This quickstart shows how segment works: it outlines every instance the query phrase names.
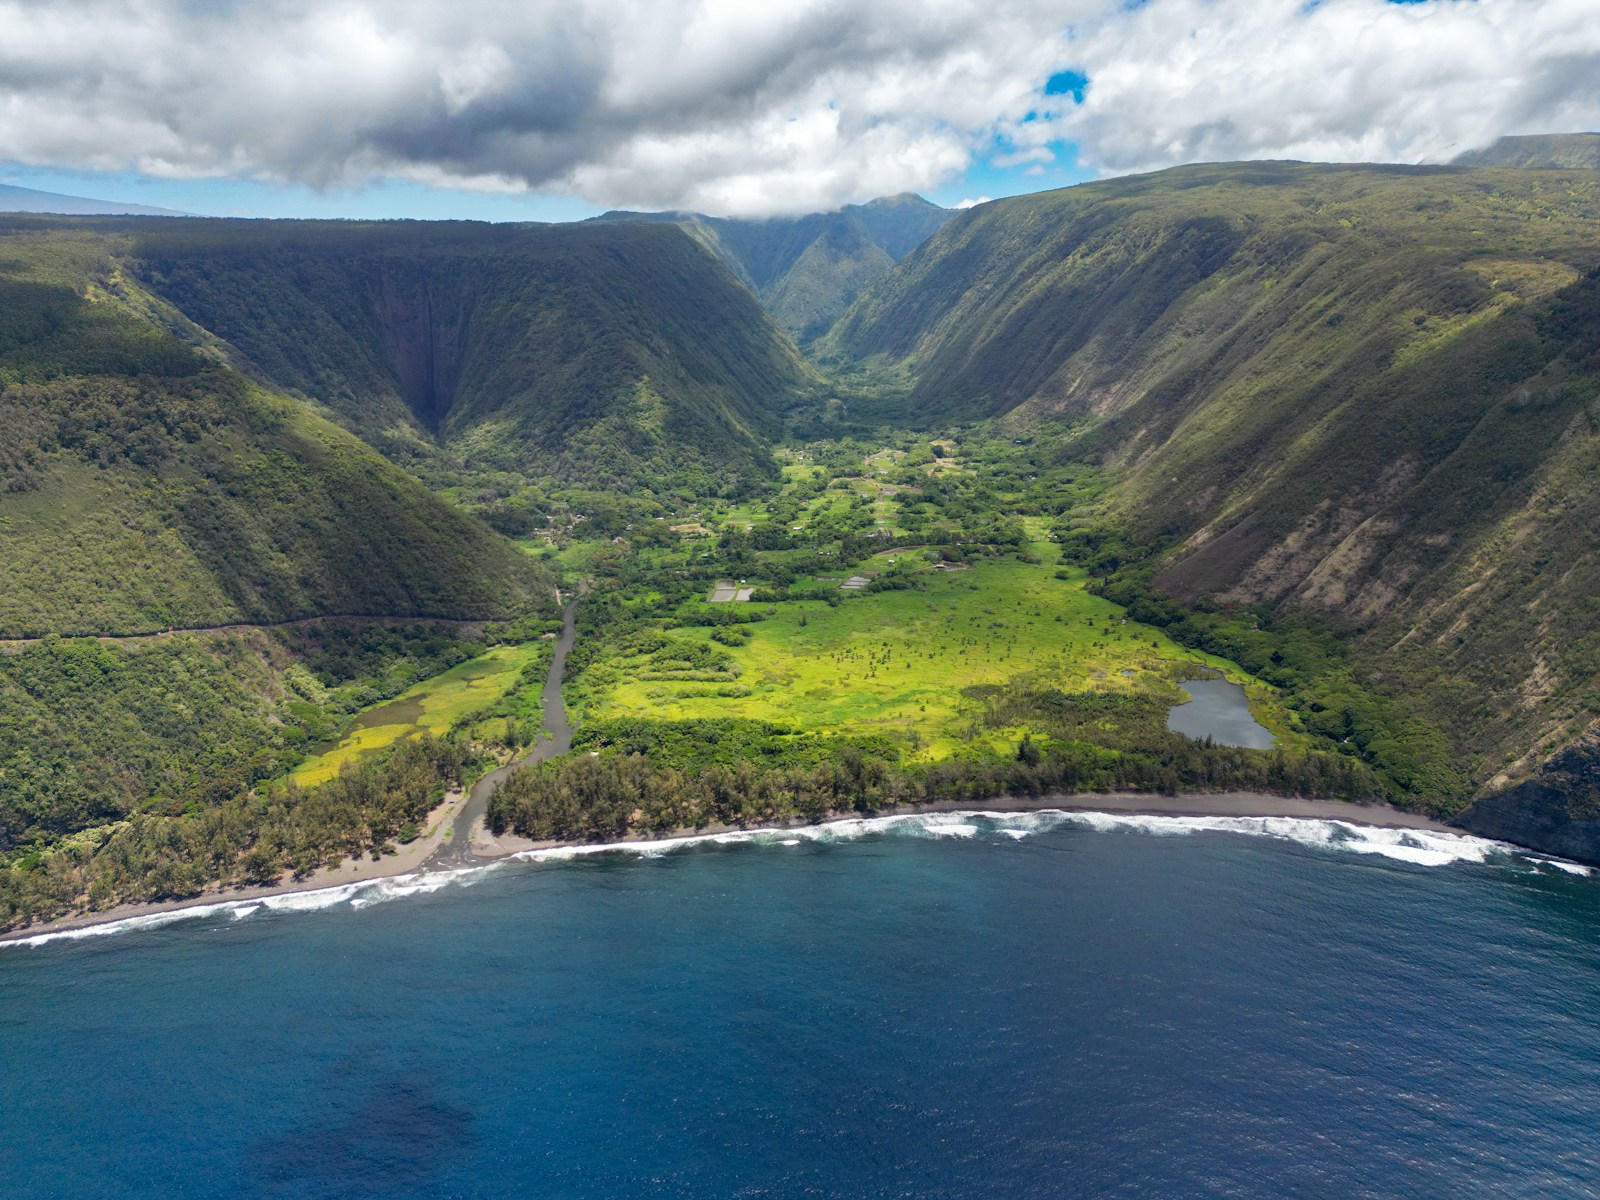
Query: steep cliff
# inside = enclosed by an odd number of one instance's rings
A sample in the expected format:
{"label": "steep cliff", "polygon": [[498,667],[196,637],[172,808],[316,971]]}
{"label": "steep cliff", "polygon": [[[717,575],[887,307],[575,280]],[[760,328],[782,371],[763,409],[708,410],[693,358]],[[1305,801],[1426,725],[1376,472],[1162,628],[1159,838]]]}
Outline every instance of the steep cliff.
{"label": "steep cliff", "polygon": [[675,225],[495,226],[449,223],[190,222],[144,229],[130,251],[130,268],[145,286],[226,344],[243,370],[306,397],[402,461],[441,444],[478,464],[615,487],[678,480],[704,487],[759,477],[770,469],[763,445],[787,407],[816,383],[810,370],[746,289],[708,252]]}
{"label": "steep cliff", "polygon": [[1600,739],[1590,736],[1552,758],[1532,779],[1479,800],[1453,822],[1468,832],[1552,853],[1584,863],[1600,865]]}

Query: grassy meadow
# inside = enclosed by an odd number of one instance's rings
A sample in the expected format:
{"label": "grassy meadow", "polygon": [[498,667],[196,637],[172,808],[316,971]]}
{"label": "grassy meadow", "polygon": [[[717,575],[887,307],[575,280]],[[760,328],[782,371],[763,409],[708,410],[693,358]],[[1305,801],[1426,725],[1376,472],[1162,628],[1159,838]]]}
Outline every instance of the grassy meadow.
{"label": "grassy meadow", "polygon": [[550,653],[549,641],[496,646],[483,654],[413,686],[398,697],[364,711],[337,743],[306,759],[290,776],[300,786],[318,785],[336,777],[345,764],[357,762],[403,741],[426,733],[440,736],[506,698],[521,682],[531,683],[535,702]]}
{"label": "grassy meadow", "polygon": [[[1158,630],[1122,620],[1120,608],[1085,591],[1083,576],[1058,581],[1053,568],[1012,561],[987,562],[960,573],[931,572],[926,588],[852,596],[836,607],[814,600],[779,604],[770,618],[749,626],[749,643],[720,649],[738,665],[738,685],[650,680],[646,655],[619,654],[610,661],[622,677],[591,699],[585,715],[591,718],[643,717],[667,720],[741,717],[829,732],[890,734],[925,758],[945,757],[978,737],[997,750],[1015,742],[1018,731],[975,731],[970,687],[1034,684],[1066,691],[1158,692],[1175,703],[1183,698],[1175,683],[1201,665],[1217,668],[1239,683],[1254,682],[1225,661],[1180,647]],[[1263,684],[1249,687],[1257,718],[1282,737],[1290,727]],[[676,630],[673,636],[713,646],[711,627]]]}
{"label": "grassy meadow", "polygon": [[[825,469],[792,452],[785,456],[784,483],[773,495],[701,514],[708,525],[727,535],[777,524],[799,546],[756,551],[741,561],[752,585],[783,567],[789,580],[778,603],[710,604],[698,593],[648,633],[603,639],[603,650],[568,690],[581,721],[747,719],[823,734],[889,738],[909,761],[933,761],[968,752],[1011,751],[1024,731],[982,720],[986,689],[1133,694],[1181,703],[1177,681],[1215,669],[1247,687],[1258,719],[1290,746],[1304,740],[1273,690],[1226,661],[1179,645],[1157,629],[1125,619],[1123,608],[1088,591],[1086,571],[1061,565],[1048,517],[1018,517],[1023,539],[1013,553],[976,552],[950,570],[926,544],[907,544],[919,529],[931,542],[949,537],[948,523],[929,508],[915,481],[934,474],[959,475],[978,485],[984,464],[921,463],[903,450],[872,449],[853,464]],[[818,569],[813,531],[851,514],[863,536],[887,548],[852,556],[842,542],[837,564]],[[852,575],[866,574],[878,583],[862,591],[842,592],[838,586]],[[690,562],[710,553],[701,538],[690,544]],[[639,587],[634,601],[655,604],[658,594]],[[717,625],[720,616],[748,623]]]}

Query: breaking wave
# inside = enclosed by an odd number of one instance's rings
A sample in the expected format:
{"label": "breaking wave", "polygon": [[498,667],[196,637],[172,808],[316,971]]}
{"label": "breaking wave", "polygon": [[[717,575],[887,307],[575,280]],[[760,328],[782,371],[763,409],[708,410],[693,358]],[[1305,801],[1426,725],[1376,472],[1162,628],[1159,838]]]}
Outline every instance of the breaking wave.
{"label": "breaking wave", "polygon": [[1468,835],[1416,829],[1374,827],[1335,819],[1291,817],[1185,816],[1044,809],[1026,812],[978,810],[841,819],[810,826],[729,831],[641,841],[572,845],[524,851],[494,863],[441,871],[423,871],[308,890],[200,904],[0,942],[2,946],[36,946],[122,934],[215,917],[239,921],[265,913],[304,913],[345,906],[353,910],[472,883],[511,862],[560,863],[613,854],[649,860],[694,848],[747,845],[783,847],[851,842],[874,836],[972,840],[984,836],[1020,842],[1040,833],[1066,828],[1167,837],[1217,833],[1285,841],[1320,850],[1376,856],[1416,866],[1439,867],[1455,863],[1500,863],[1531,871],[1548,870],[1582,876],[1594,874],[1590,867],[1525,852],[1511,845]]}
{"label": "breaking wave", "polygon": [[1015,813],[979,810],[847,819],[798,828],[745,830],[671,838],[648,842],[624,842],[560,847],[522,852],[514,857],[531,862],[566,861],[601,854],[624,854],[651,858],[698,846],[848,842],[871,836],[971,839],[986,833],[1021,840],[1036,834],[1066,827],[1080,827],[1102,832],[1133,832],[1159,836],[1180,836],[1216,832],[1289,841],[1312,847],[1374,855],[1422,866],[1440,866],[1455,862],[1484,862],[1493,857],[1513,858],[1586,874],[1586,867],[1525,855],[1510,845],[1463,834],[1367,826],[1339,820],[1287,817],[1178,816],[1048,809]]}
{"label": "breaking wave", "polygon": [[235,922],[264,913],[297,913],[314,912],[345,905],[355,910],[386,901],[434,892],[446,886],[470,883],[494,868],[495,863],[446,871],[418,872],[299,891],[196,904],[73,928],[52,931],[0,942],[0,946],[38,946],[59,941],[75,941],[159,928],[178,923],[224,916]]}

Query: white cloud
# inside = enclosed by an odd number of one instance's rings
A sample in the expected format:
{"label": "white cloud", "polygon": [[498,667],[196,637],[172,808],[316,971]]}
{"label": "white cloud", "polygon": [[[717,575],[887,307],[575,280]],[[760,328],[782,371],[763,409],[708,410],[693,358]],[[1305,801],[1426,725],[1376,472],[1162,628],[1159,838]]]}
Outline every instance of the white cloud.
{"label": "white cloud", "polygon": [[[751,215],[822,208],[949,181],[981,155],[1021,170],[1050,161],[1061,139],[1079,142],[1081,162],[1109,174],[1203,159],[1258,158],[1437,160],[1506,132],[1600,127],[1600,22],[1596,0],[1435,0],[1410,6],[1358,0],[1154,0],[1135,8],[1114,0],[341,0],[0,0],[0,159],[58,168],[131,169],[168,177],[243,176],[337,188],[389,177],[496,192],[529,188],[577,195],[603,206],[686,208]],[[1083,102],[1041,94],[1046,78],[1064,68],[1090,79]]]}
{"label": "white cloud", "polygon": [[954,207],[962,210],[977,206],[981,204],[990,203],[993,198],[987,195],[974,198],[966,198],[957,203]]}
{"label": "white cloud", "polygon": [[1433,0],[1415,5],[1371,0],[1326,0],[1313,7],[1300,0],[1159,0],[1084,32],[1075,49],[1091,82],[1083,105],[1064,122],[1083,147],[1082,162],[1112,173],[1155,168],[1180,162],[1272,158],[1336,161],[1442,161],[1508,133],[1600,129],[1600,5],[1594,0]]}

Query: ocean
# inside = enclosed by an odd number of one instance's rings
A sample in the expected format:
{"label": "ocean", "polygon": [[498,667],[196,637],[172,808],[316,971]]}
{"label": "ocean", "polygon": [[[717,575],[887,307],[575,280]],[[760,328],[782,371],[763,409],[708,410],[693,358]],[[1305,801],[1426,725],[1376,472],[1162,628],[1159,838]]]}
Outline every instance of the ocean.
{"label": "ocean", "polygon": [[1059,1197],[1568,1197],[1600,1194],[1600,876],[1475,839],[1288,820],[1041,814],[904,817],[601,853],[556,852],[487,868],[230,906],[0,947],[0,1191],[6,1197]]}

